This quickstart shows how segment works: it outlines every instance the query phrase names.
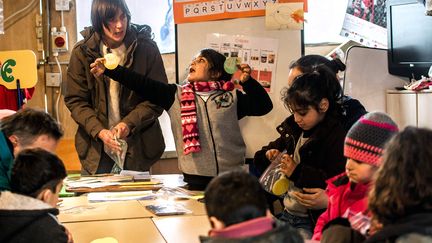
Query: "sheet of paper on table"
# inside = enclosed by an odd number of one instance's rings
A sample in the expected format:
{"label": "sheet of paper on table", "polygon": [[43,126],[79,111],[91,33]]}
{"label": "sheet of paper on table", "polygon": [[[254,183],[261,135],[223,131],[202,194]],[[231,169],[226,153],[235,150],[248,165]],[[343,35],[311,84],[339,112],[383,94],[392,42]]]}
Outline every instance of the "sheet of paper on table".
{"label": "sheet of paper on table", "polygon": [[114,192],[94,192],[87,194],[87,198],[89,202],[94,202],[113,201],[117,201],[138,200],[151,200],[155,198],[155,197],[154,193],[150,190],[146,190],[148,191],[136,191]]}

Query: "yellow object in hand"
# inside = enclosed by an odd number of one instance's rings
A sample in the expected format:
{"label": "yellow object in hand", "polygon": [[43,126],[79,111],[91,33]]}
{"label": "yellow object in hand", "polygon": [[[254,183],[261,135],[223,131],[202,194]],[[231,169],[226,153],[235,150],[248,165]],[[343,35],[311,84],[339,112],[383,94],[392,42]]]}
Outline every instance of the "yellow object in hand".
{"label": "yellow object in hand", "polygon": [[119,62],[117,56],[112,53],[109,53],[104,56],[105,60],[104,65],[106,68],[111,70],[116,68],[118,66]]}
{"label": "yellow object in hand", "polygon": [[289,187],[289,180],[284,176],[282,176],[273,184],[272,189],[272,193],[275,195],[279,196],[287,192]]}

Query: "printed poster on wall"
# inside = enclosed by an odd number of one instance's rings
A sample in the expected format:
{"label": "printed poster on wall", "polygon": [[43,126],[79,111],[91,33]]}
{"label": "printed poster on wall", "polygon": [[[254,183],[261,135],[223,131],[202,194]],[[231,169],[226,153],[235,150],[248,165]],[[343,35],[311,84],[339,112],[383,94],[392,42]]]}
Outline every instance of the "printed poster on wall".
{"label": "printed poster on wall", "polygon": [[232,18],[250,17],[259,16],[264,16],[265,14],[266,3],[288,3],[299,2],[303,3],[304,11],[307,12],[307,0],[174,0],[174,20],[176,24],[195,22],[199,22]]}
{"label": "printed poster on wall", "polygon": [[[275,78],[278,48],[279,44],[277,39],[255,37],[239,35],[230,35],[215,33],[207,35],[206,46],[207,46],[218,51],[227,57],[235,57],[239,58],[241,63],[249,64],[252,69],[251,76],[259,82],[264,87],[267,92],[273,92],[273,88],[275,82]],[[236,88],[242,89],[238,83],[238,79],[240,75],[240,70],[237,70],[233,75],[232,81],[236,84]]]}
{"label": "printed poster on wall", "polygon": [[3,7],[3,2],[4,1],[0,0],[0,34],[4,34],[4,22]]}
{"label": "printed poster on wall", "polygon": [[342,29],[340,35],[369,47],[380,48],[387,48],[386,9],[385,0],[349,0]]}

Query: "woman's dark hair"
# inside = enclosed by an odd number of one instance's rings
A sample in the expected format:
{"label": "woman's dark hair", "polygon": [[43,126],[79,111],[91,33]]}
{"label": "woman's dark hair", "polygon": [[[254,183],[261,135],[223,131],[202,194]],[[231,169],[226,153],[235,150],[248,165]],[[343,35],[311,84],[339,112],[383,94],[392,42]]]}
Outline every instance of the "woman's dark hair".
{"label": "woman's dark hair", "polygon": [[32,144],[38,137],[42,135],[46,135],[51,138],[58,140],[63,136],[63,132],[60,127],[58,123],[47,113],[29,108],[27,108],[19,111],[12,115],[6,117],[1,120],[0,125],[0,130],[3,131],[6,137],[13,135],[17,136],[19,140],[20,146],[28,146]]}
{"label": "woman's dark hair", "polygon": [[340,113],[341,111],[340,101],[343,94],[342,89],[335,75],[324,65],[319,65],[311,72],[307,72],[295,78],[291,86],[282,90],[282,100],[287,109],[288,109],[292,112],[294,107],[297,109],[307,109],[308,106],[311,106],[319,112],[319,105],[322,99],[325,98],[329,101],[329,107],[327,113],[337,112]]}
{"label": "woman's dark hair", "polygon": [[324,65],[328,68],[335,74],[339,72],[340,71],[344,71],[346,67],[344,63],[338,58],[337,58],[330,60],[323,56],[319,55],[305,55],[307,56],[303,56],[291,64],[289,68],[291,69],[293,68],[297,68],[303,73],[311,72],[319,65]]}
{"label": "woman's dark hair", "polygon": [[103,26],[108,27],[108,23],[110,19],[114,18],[118,10],[120,10],[126,15],[128,28],[129,28],[130,24],[131,16],[130,12],[124,0],[93,0],[91,10],[91,18],[92,26],[95,31],[101,35],[103,34]]}
{"label": "woman's dark hair", "polygon": [[230,171],[222,174],[214,178],[208,185],[205,191],[205,204],[208,216],[213,216],[224,223],[227,226],[256,218],[265,216],[268,208],[263,189],[257,179],[257,178],[243,171]]}
{"label": "woman's dark hair", "polygon": [[211,76],[215,76],[220,75],[217,79],[218,80],[222,80],[227,81],[231,80],[232,75],[227,73],[224,68],[224,65],[226,58],[224,55],[215,50],[211,49],[204,49],[200,50],[199,55],[207,59],[207,60],[209,64],[209,71],[211,75]]}
{"label": "woman's dark hair", "polygon": [[432,139],[432,130],[421,128],[417,128],[409,126],[392,138],[384,150],[383,161],[382,165],[376,175],[376,182],[369,196],[369,208],[376,219],[384,225],[391,224],[411,214],[422,212],[430,212],[432,209],[432,150],[430,146]]}
{"label": "woman's dark hair", "polygon": [[56,187],[67,175],[63,162],[55,155],[45,150],[38,148],[31,149],[25,149],[20,152],[15,159],[11,175],[11,191],[17,193],[33,197],[37,197],[40,192],[45,189],[49,189],[54,193],[56,193]]}

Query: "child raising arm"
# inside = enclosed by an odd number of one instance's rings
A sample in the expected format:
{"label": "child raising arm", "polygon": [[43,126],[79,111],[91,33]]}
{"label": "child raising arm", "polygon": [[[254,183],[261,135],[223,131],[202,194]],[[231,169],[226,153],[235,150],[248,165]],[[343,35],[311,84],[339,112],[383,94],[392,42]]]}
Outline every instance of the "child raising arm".
{"label": "child raising arm", "polygon": [[164,108],[170,116],[176,144],[176,148],[179,159],[179,167],[191,189],[203,189],[213,177],[222,172],[239,168],[244,164],[245,156],[245,144],[241,135],[238,120],[246,116],[258,116],[267,114],[273,107],[269,96],[262,86],[250,76],[251,68],[247,65],[240,65],[242,73],[240,80],[244,93],[238,90],[233,90],[233,84],[228,81],[232,78],[224,69],[225,56],[212,49],[202,49],[190,64],[186,83],[182,85],[170,84],[165,84],[148,78],[121,67],[111,70],[105,70],[102,59],[98,59],[91,65],[92,71],[95,75],[105,74],[137,92],[151,102]]}

